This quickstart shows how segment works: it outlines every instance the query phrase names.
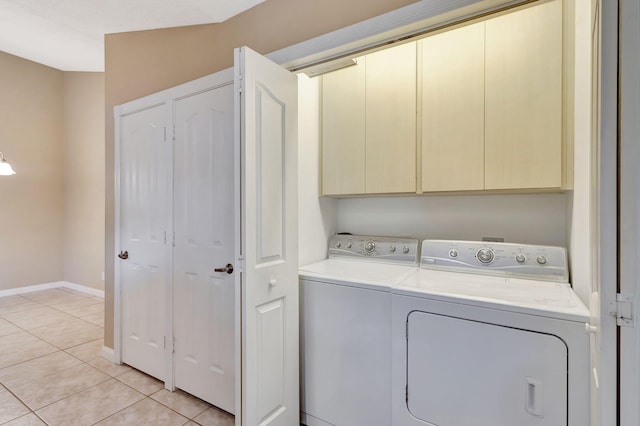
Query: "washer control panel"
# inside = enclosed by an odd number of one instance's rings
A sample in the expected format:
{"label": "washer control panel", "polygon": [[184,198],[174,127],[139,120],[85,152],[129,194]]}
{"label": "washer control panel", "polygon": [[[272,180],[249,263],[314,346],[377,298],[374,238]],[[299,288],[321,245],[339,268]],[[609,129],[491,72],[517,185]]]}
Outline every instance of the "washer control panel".
{"label": "washer control panel", "polygon": [[373,260],[394,263],[414,265],[418,265],[419,258],[418,253],[419,243],[417,239],[404,238],[400,237],[385,237],[343,234],[336,234],[330,238],[328,254],[328,258],[341,258]]}
{"label": "washer control panel", "polygon": [[443,240],[423,240],[422,245],[421,268],[449,270],[462,272],[509,276],[547,281],[568,282],[568,266],[566,249],[562,247],[489,242]]}

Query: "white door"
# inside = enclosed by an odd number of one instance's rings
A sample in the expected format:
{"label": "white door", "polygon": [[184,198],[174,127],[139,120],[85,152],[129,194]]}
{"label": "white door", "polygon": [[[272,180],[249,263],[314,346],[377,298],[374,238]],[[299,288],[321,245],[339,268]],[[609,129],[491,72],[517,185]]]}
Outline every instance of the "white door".
{"label": "white door", "polygon": [[235,372],[234,275],[213,270],[234,263],[234,163],[233,130],[234,123],[233,84],[229,82],[220,87],[176,100],[174,106],[175,131],[174,150],[174,229],[175,235],[174,260],[174,344],[175,386],[232,413],[235,413]]}
{"label": "white door", "polygon": [[236,128],[236,156],[240,163],[240,173],[236,175],[239,198],[236,204],[240,214],[238,263],[244,268],[236,277],[240,299],[239,311],[240,335],[236,348],[241,348],[241,370],[240,417],[235,423],[248,426],[289,426],[299,424],[299,402],[297,234],[297,77],[244,46],[235,52],[236,112],[239,124]]}
{"label": "white door", "polygon": [[119,141],[120,153],[119,191],[120,195],[120,234],[118,251],[120,251],[120,276],[122,361],[159,379],[165,379],[165,289],[167,265],[165,248],[167,216],[170,207],[169,176],[166,164],[170,147],[165,138],[165,105],[161,104],[121,117]]}

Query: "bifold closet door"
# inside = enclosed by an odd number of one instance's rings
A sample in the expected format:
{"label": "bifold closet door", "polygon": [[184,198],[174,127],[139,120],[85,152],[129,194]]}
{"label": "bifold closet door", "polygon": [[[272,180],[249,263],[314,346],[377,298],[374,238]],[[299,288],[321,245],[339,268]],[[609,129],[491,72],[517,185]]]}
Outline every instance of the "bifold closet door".
{"label": "bifold closet door", "polygon": [[214,271],[234,262],[234,162],[233,129],[234,122],[233,83],[176,100],[174,104],[175,135],[174,146],[174,201],[173,216],[175,237],[174,256],[174,294],[175,386],[230,412],[235,412],[235,371],[234,274]]}
{"label": "bifold closet door", "polygon": [[167,276],[166,245],[167,213],[170,209],[170,176],[167,163],[171,148],[165,137],[166,106],[161,104],[121,117],[120,126],[120,260],[120,273],[122,356],[123,362],[162,380],[166,379],[165,362],[165,289]]}

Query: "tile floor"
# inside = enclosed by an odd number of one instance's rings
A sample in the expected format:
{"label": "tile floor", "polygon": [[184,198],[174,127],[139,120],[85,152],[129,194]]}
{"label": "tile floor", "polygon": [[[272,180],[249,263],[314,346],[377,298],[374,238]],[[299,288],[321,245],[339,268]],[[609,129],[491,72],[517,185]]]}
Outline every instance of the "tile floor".
{"label": "tile floor", "polygon": [[0,424],[7,425],[191,425],[234,426],[233,416],[181,391],[169,392],[163,388],[163,383],[126,365],[116,365],[101,357],[103,342],[103,299],[64,288],[57,288],[31,293],[0,297]]}

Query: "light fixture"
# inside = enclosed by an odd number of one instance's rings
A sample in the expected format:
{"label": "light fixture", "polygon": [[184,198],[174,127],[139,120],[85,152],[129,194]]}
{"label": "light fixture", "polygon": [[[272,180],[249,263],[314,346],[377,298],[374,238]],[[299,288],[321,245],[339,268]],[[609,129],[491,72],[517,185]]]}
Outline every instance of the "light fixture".
{"label": "light fixture", "polygon": [[0,152],[0,175],[12,175],[16,174],[16,173],[11,166],[4,158],[4,156],[2,152]]}

